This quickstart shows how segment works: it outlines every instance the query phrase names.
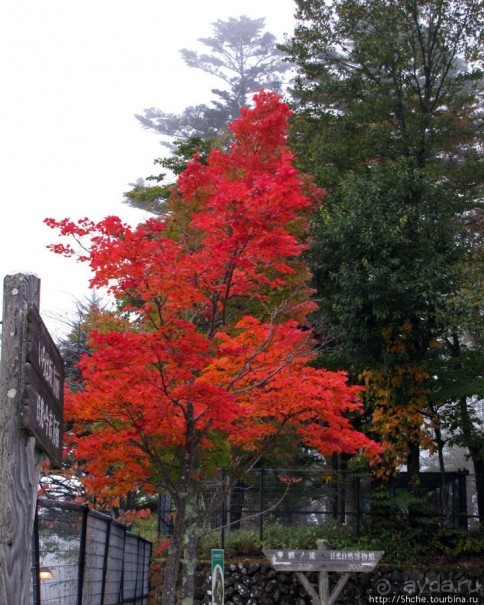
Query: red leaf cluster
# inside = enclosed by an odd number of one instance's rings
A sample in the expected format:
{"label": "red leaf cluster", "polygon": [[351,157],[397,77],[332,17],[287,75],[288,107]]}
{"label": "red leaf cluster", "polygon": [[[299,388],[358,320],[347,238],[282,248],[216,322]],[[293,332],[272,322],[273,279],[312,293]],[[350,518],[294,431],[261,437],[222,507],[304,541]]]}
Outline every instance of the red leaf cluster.
{"label": "red leaf cluster", "polygon": [[[235,139],[229,151],[212,151],[205,165],[195,157],[180,176],[165,218],[153,218],[132,229],[113,216],[99,223],[47,220],[61,235],[87,241],[88,251],[80,251],[79,258],[88,262],[93,270],[92,287],[107,286],[118,303],[119,330],[91,334],[92,354],[81,361],[85,389],[67,397],[67,417],[75,422],[77,456],[86,462],[92,489],[110,489],[118,493],[170,480],[172,468],[180,468],[187,452],[192,456],[191,473],[221,435],[229,452],[257,452],[287,433],[324,454],[365,451],[374,456],[380,448],[353,428],[348,417],[360,411],[358,388],[348,386],[345,374],[308,367],[313,355],[310,334],[299,327],[314,304],[310,301],[309,272],[300,257],[307,244],[308,224],[316,189],[298,174],[285,143],[289,109],[276,94],[263,92],[231,127]],[[51,249],[72,256],[73,248],[60,244]]]}

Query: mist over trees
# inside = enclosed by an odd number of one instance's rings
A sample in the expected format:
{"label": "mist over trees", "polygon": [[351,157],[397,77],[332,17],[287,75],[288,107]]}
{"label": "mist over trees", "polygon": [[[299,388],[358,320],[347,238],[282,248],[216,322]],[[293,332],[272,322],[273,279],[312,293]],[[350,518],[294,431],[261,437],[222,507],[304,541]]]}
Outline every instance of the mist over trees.
{"label": "mist over trees", "polygon": [[173,149],[173,141],[185,141],[192,137],[200,137],[206,139],[217,137],[227,131],[227,125],[239,116],[241,108],[246,106],[250,95],[264,88],[276,92],[282,91],[282,79],[289,66],[284,60],[284,53],[278,49],[275,36],[265,30],[265,19],[251,19],[243,15],[237,18],[219,20],[212,24],[212,35],[198,40],[208,51],[202,53],[184,48],[180,52],[185,63],[190,67],[201,70],[213,78],[217,79],[220,87],[211,89],[214,98],[210,103],[190,106],[179,114],[169,113],[153,107],[136,116],[143,127],[164,136],[161,144]]}
{"label": "mist over trees", "polygon": [[251,19],[245,16],[214,22],[212,36],[198,39],[208,51],[203,53],[183,48],[180,52],[186,64],[202,71],[218,81],[220,87],[212,89],[213,99],[209,104],[201,104],[188,107],[179,114],[169,113],[153,107],[136,116],[143,127],[162,136],[161,144],[170,150],[170,155],[156,160],[155,164],[162,168],[163,172],[137,181],[125,195],[125,204],[156,214],[164,214],[173,182],[167,175],[179,175],[194,154],[199,153],[202,160],[207,157],[210,149],[226,145],[229,139],[228,124],[238,117],[242,108],[247,106],[252,94],[262,89],[278,92],[282,91],[284,77],[290,66],[284,61],[285,55],[278,47],[275,36],[265,30],[265,19]]}

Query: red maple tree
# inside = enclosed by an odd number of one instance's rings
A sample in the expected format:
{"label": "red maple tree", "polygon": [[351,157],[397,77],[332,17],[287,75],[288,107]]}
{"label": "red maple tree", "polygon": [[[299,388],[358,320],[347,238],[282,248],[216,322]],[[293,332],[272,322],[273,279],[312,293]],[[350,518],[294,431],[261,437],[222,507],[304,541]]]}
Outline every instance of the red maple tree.
{"label": "red maple tree", "polygon": [[[266,452],[290,437],[326,455],[338,452],[377,454],[380,447],[352,427],[350,418],[361,411],[358,387],[348,386],[346,374],[310,367],[314,354],[310,331],[301,327],[313,305],[308,284],[309,272],[301,257],[307,242],[309,222],[315,199],[323,195],[293,167],[293,157],[285,145],[289,108],[273,93],[261,92],[231,127],[234,141],[228,151],[213,150],[204,164],[195,156],[176,183],[166,216],[153,218],[132,229],[113,216],[95,224],[87,219],[76,222],[45,220],[63,236],[88,239],[90,252],[78,255],[93,269],[92,287],[106,287],[118,303],[108,328],[91,333],[92,354],[81,360],[84,389],[67,397],[66,416],[74,423],[71,436],[77,458],[85,462],[87,488],[109,497],[140,489],[153,493],[162,489],[172,494],[176,511],[173,533],[166,566],[163,604],[173,605],[182,547],[188,542],[193,550],[201,514],[196,505],[202,479],[217,463],[225,467],[228,487]],[[68,244],[52,245],[53,251],[68,255],[78,254]]]}

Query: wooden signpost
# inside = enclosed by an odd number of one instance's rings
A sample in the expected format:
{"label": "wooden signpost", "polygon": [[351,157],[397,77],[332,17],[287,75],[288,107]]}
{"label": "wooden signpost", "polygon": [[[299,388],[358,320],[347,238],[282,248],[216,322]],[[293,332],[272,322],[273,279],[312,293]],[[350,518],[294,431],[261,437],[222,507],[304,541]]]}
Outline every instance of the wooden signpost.
{"label": "wooden signpost", "polygon": [[64,374],[64,366],[63,361],[56,347],[35,306],[30,304],[27,315],[27,348],[25,372],[26,379],[24,403],[22,418],[24,428],[36,437],[37,445],[49,458],[54,467],[60,468],[62,463],[63,394]]}
{"label": "wooden signpost", "polygon": [[[351,573],[367,573],[373,570],[377,565],[384,553],[383,551],[367,551],[355,550],[351,551],[339,550],[329,550],[325,541],[318,541],[318,550],[263,550],[264,554],[271,564],[275,571],[295,572],[299,580],[312,600],[314,605],[333,605],[344,587]],[[303,572],[319,572],[319,594]],[[330,592],[328,572],[343,573],[332,592]]]}
{"label": "wooden signpost", "polygon": [[30,602],[30,551],[41,464],[44,452],[55,466],[60,466],[62,459],[62,423],[64,370],[62,360],[38,312],[40,296],[40,281],[36,276],[19,274],[5,277],[4,285],[0,387],[0,604],[25,605]]}

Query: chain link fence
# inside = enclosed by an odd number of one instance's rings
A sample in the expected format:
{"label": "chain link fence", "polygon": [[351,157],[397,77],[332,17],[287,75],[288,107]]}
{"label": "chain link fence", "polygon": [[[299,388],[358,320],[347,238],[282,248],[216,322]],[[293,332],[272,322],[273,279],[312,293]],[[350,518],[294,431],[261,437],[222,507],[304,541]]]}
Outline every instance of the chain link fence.
{"label": "chain link fence", "polygon": [[127,531],[127,527],[108,516],[91,510],[85,506],[73,503],[39,499],[34,528],[33,541],[31,605],[147,605],[149,589],[148,571],[151,554],[151,542]]}
{"label": "chain link fence", "polygon": [[[386,485],[384,490],[378,490],[373,477],[361,473],[315,469],[282,470],[278,469],[255,469],[240,478],[216,512],[205,519],[205,531],[222,531],[222,541],[225,532],[237,530],[257,531],[262,540],[265,528],[269,525],[294,526],[318,526],[333,520],[353,526],[355,535],[359,535],[363,523],[393,516],[396,523],[411,516],[441,524],[471,530],[479,526],[475,485],[475,477],[466,471],[448,472],[443,476],[437,472],[422,472],[419,476],[419,486],[410,488],[408,473],[402,472]],[[214,477],[206,482],[201,498],[200,506],[207,509],[220,492],[225,479],[222,472],[219,477]],[[159,533],[169,533],[169,520],[175,512],[168,508],[164,496],[163,507],[159,508]]]}

